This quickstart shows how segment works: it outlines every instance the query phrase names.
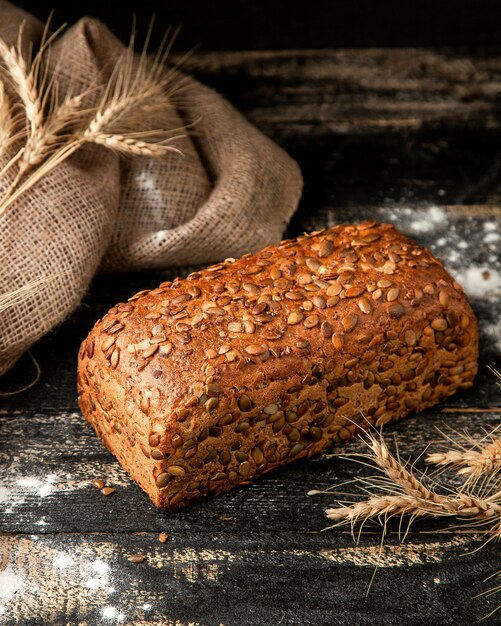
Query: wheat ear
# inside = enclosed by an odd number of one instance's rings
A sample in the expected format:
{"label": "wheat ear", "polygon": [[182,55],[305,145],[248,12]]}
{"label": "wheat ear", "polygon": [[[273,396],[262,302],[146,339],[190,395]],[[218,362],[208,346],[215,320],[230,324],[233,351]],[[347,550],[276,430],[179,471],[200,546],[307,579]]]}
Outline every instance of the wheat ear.
{"label": "wheat ear", "polygon": [[[5,84],[2,78],[0,78],[0,158],[2,158],[13,143],[22,137],[23,133],[18,130],[20,116],[14,114],[12,104],[6,90]],[[2,174],[0,171],[0,179]]]}
{"label": "wheat ear", "polygon": [[397,515],[409,517],[409,526],[417,517],[457,517],[468,520],[471,527],[487,526],[486,531],[492,540],[501,538],[501,490],[479,493],[457,490],[450,495],[444,495],[436,491],[438,486],[434,481],[429,489],[424,483],[425,475],[417,470],[411,471],[408,466],[390,452],[381,434],[378,439],[370,434],[365,440],[370,450],[370,455],[361,455],[368,458],[384,473],[384,477],[377,477],[358,478],[356,482],[363,485],[364,490],[370,496],[365,500],[325,510],[327,517],[335,521],[337,525],[352,524],[352,529],[355,524],[371,519],[378,519],[385,524],[388,519]]}
{"label": "wheat ear", "polygon": [[13,128],[13,119],[11,113],[10,105],[8,97],[6,93],[4,84],[0,79],[0,157],[6,151],[11,139]]}
{"label": "wheat ear", "polygon": [[3,61],[18,95],[24,107],[25,113],[30,135],[34,135],[43,123],[43,108],[36,84],[36,74],[39,63],[33,63],[30,69],[28,65],[21,52],[20,53],[23,28],[20,28],[18,39],[18,48],[6,44],[4,40],[0,38],[0,56]]}
{"label": "wheat ear", "polygon": [[433,464],[443,466],[452,466],[456,468],[459,475],[471,476],[473,478],[479,478],[483,476],[495,474],[501,471],[501,437],[493,439],[491,442],[483,446],[478,450],[452,450],[444,452],[434,453],[427,456],[426,461]]}
{"label": "wheat ear", "polygon": [[396,459],[390,452],[383,438],[376,439],[372,434],[368,434],[366,441],[372,452],[372,458],[376,464],[386,475],[391,481],[402,488],[407,495],[426,500],[433,500],[436,494],[425,486],[401,461]]}
{"label": "wheat ear", "polygon": [[[144,51],[135,64],[133,50],[129,47],[118,60],[112,74],[109,82],[104,90],[95,114],[84,131],[83,136],[84,141],[101,144],[125,154],[153,156],[161,156],[169,151],[180,152],[176,147],[169,144],[183,135],[168,136],[165,131],[156,131],[163,138],[159,141],[147,141],[153,134],[151,130],[141,131],[144,122],[157,112],[165,109],[170,82],[169,75],[160,63],[148,60]],[[172,134],[182,129],[170,129]]]}
{"label": "wheat ear", "polygon": [[83,98],[83,94],[76,96],[67,96],[60,105],[55,106],[53,110],[49,112],[46,119],[43,124],[36,133],[29,137],[22,155],[19,168],[19,177],[23,176],[29,169],[40,164],[55,147],[66,140],[66,133],[69,129],[70,125],[83,116],[80,108]]}
{"label": "wheat ear", "polygon": [[380,496],[372,496],[363,501],[355,503],[349,506],[330,508],[326,510],[326,514],[329,519],[338,521],[342,524],[346,523],[350,523],[354,524],[361,520],[365,520],[398,515],[416,515],[414,516],[426,515],[422,508],[421,499],[408,495],[382,495]]}

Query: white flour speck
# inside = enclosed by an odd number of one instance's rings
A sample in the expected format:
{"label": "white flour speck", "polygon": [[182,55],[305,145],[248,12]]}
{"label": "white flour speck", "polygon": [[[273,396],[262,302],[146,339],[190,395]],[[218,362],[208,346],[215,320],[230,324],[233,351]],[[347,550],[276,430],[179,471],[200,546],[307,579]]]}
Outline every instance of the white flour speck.
{"label": "white flour speck", "polygon": [[490,221],[485,221],[483,225],[483,230],[491,232],[491,231],[495,231],[497,230],[497,226],[496,222]]}
{"label": "white flour speck", "polygon": [[[446,225],[448,221],[446,212],[440,206],[432,205],[425,208],[421,207],[397,206],[380,207],[379,211],[381,219],[390,221],[398,228],[412,236],[431,232],[440,227]],[[446,238],[442,237],[444,245],[446,242]]]}
{"label": "white flour speck", "polygon": [[496,232],[488,232],[484,237],[483,239],[484,243],[495,243],[501,240],[501,236],[500,233]]}
{"label": "white flour speck", "polygon": [[501,273],[491,267],[485,266],[472,266],[461,271],[450,270],[453,275],[469,296],[480,297],[487,295],[501,295]]}
{"label": "white flour speck", "polygon": [[491,324],[484,325],[483,330],[488,336],[493,345],[495,345],[497,350],[501,353],[501,316],[497,321]]}
{"label": "white flour speck", "polygon": [[410,227],[414,233],[426,233],[432,231],[437,225],[442,224],[446,221],[446,214],[439,206],[431,206],[424,211],[420,216],[413,219],[410,223]]}
{"label": "white flour speck", "polygon": [[0,572],[0,600],[8,600],[16,593],[22,590],[24,586],[24,581],[22,577],[15,573],[11,566],[7,566],[4,570]]}
{"label": "white flour speck", "polygon": [[46,497],[55,491],[56,487],[55,483],[59,480],[57,474],[49,474],[44,479],[34,476],[23,476],[16,479],[15,484],[16,486],[14,499],[14,492],[5,487],[0,487],[0,501],[6,497],[12,498],[11,503],[13,504],[17,504],[19,499],[24,502],[24,494],[37,495],[40,497]]}
{"label": "white flour speck", "polygon": [[102,615],[104,619],[109,620],[115,620],[119,622],[123,621],[125,616],[116,609],[116,607],[111,606],[107,606],[102,609]]}
{"label": "white flour speck", "polygon": [[9,503],[11,495],[11,491],[6,487],[2,485],[0,485],[0,504],[5,504]]}
{"label": "white flour speck", "polygon": [[63,553],[62,553],[55,557],[54,556],[53,562],[54,566],[59,569],[63,569],[68,567],[72,564],[73,560],[70,555]]}
{"label": "white flour speck", "polygon": [[[85,585],[89,590],[95,590],[109,586],[110,565],[101,559],[95,559],[91,564],[90,568],[91,572],[91,577],[86,580]],[[112,593],[115,590],[112,588],[108,588],[108,593]]]}
{"label": "white flour speck", "polygon": [[97,560],[94,560],[91,567],[92,567],[92,571],[96,574],[103,576],[103,575],[107,575],[109,572],[109,564],[99,559],[95,559]]}

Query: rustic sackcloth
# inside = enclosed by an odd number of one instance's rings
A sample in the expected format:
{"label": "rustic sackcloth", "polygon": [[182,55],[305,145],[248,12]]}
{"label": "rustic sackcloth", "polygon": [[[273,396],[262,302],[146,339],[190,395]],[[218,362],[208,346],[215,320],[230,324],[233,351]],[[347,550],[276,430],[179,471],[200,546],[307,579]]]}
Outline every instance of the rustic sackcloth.
{"label": "rustic sackcloth", "polygon": [[[281,149],[256,129],[224,99],[212,90],[187,77],[181,77],[182,86],[178,100],[166,97],[164,112],[150,122],[154,128],[193,125],[194,132],[176,142],[184,156],[172,153],[160,158],[139,157],[124,158],[101,146],[87,145],[45,176],[0,217],[0,296],[38,280],[37,290],[21,293],[4,309],[0,308],[0,374],[5,373],[25,350],[65,318],[78,305],[97,271],[120,271],[208,263],[254,251],[279,240],[287,223],[296,207],[302,190],[302,178],[297,164]],[[102,23],[86,17],[59,36],[52,45],[48,71],[57,71],[62,90],[67,79],[78,77],[81,89],[108,81],[115,60],[125,48]],[[4,1],[0,0],[0,35],[7,43],[16,43],[20,26],[24,22],[23,45],[25,53],[39,42],[43,29],[36,19]],[[12,154],[11,150],[0,160],[0,168]],[[0,181],[0,194],[9,180]]]}

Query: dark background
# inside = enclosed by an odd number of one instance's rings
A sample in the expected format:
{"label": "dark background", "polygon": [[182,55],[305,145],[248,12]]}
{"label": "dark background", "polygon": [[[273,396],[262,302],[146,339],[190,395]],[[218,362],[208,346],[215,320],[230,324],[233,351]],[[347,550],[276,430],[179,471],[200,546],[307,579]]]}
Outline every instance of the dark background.
{"label": "dark background", "polygon": [[152,43],[157,43],[165,27],[169,24],[183,27],[176,46],[177,50],[189,49],[199,44],[203,50],[260,50],[349,47],[460,46],[482,46],[499,45],[501,41],[501,3],[497,0],[210,0],[91,0],[81,1],[53,0],[47,1],[25,0],[16,3],[45,20],[52,8],[54,12],[54,23],[72,22],[85,14],[101,18],[123,39],[127,39],[130,33],[133,13],[137,16],[139,34],[146,32],[151,16],[156,13],[157,28]]}

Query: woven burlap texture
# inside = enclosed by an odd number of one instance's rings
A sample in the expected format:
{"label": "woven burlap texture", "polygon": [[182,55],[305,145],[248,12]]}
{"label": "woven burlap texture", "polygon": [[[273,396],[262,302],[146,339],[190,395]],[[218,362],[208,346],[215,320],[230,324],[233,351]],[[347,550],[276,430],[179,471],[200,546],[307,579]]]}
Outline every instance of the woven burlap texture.
{"label": "woven burlap texture", "polygon": [[[176,73],[174,95],[166,99],[164,112],[150,122],[154,128],[188,126],[191,132],[175,143],[184,155],[170,153],[161,159],[144,157],[122,158],[103,147],[86,146],[43,178],[0,217],[0,294],[8,293],[37,279],[45,280],[35,292],[24,297],[0,313],[0,374],[4,373],[30,346],[69,315],[82,299],[96,271],[122,271],[208,263],[254,251],[279,240],[301,194],[302,180],[298,166],[286,153],[254,127],[221,96],[192,79]],[[67,78],[78,79],[82,90],[97,82],[106,83],[123,46],[104,25],[85,17],[55,40],[50,58],[51,68],[56,68],[63,89]],[[20,25],[24,21],[24,41],[26,51],[31,40],[35,49],[43,26],[29,15],[0,0],[0,36],[11,43],[16,40]]]}

